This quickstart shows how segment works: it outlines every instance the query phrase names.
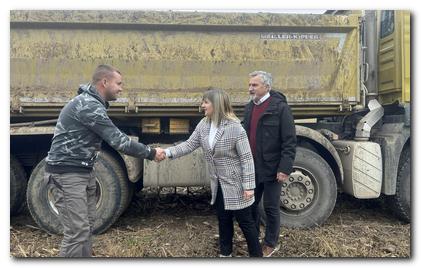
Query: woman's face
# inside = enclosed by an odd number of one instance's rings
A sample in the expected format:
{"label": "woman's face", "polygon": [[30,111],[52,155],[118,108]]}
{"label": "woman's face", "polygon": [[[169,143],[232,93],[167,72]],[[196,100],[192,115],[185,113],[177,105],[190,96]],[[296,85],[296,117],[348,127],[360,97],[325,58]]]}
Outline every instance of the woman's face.
{"label": "woman's face", "polygon": [[201,107],[205,114],[205,116],[209,116],[208,117],[212,115],[213,113],[213,106],[211,102],[208,99],[204,99],[202,102]]}

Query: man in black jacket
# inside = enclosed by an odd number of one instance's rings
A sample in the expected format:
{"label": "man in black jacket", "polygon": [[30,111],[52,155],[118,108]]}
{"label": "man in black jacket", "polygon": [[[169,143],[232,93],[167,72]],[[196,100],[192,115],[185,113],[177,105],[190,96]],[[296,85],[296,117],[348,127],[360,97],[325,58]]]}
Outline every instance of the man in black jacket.
{"label": "man in black jacket", "polygon": [[90,257],[92,253],[92,234],[95,217],[96,196],[95,198],[96,186],[95,177],[93,171],[93,166],[100,150],[102,141],[105,140],[111,147],[125,154],[141,158],[159,161],[166,157],[162,148],[153,149],[146,145],[130,139],[127,135],[118,129],[107,115],[108,101],[116,100],[117,96],[122,90],[122,75],[117,69],[108,65],[99,65],[95,71],[91,83],[80,86],[77,96],[63,107],[56,125],[51,147],[46,160],[46,182],[54,188],[55,205],[59,212],[59,218],[63,226],[64,234],[59,256],[64,257]]}
{"label": "man in black jacket", "polygon": [[250,78],[249,83],[249,92],[253,99],[245,107],[243,126],[247,132],[254,159],[256,176],[255,201],[253,208],[253,216],[256,222],[256,226],[259,231],[260,224],[260,217],[258,211],[258,206],[263,194],[263,205],[267,217],[265,235],[262,248],[264,257],[270,257],[278,248],[278,240],[280,229],[280,195],[282,182],[286,181],[291,173],[296,151],[296,137],[294,121],[290,108],[287,103],[286,97],[282,93],[271,90],[272,82],[272,78],[271,74],[263,71],[256,71],[249,74]]}

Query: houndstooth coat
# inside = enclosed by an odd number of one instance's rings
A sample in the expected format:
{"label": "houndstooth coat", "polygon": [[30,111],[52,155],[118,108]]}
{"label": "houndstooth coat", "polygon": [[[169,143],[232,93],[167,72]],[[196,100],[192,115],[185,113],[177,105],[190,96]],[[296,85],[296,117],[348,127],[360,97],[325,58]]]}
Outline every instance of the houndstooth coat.
{"label": "houndstooth coat", "polygon": [[232,120],[222,120],[215,137],[214,147],[210,148],[208,140],[209,138],[210,124],[204,117],[196,127],[196,128],[188,140],[176,146],[168,148],[172,158],[177,158],[183,156],[192,152],[201,146],[209,169],[212,195],[211,204],[215,203],[219,179],[224,200],[224,205],[226,210],[238,210],[252,205],[254,201],[254,196],[246,201],[243,196],[243,190],[250,190],[255,188],[255,175],[253,159],[246,132],[243,128],[240,123]]}

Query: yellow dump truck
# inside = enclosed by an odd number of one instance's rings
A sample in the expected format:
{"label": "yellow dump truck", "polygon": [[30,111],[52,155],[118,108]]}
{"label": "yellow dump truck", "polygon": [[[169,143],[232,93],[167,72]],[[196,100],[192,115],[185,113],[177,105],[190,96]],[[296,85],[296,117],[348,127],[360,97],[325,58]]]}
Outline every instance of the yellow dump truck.
{"label": "yellow dump truck", "polygon": [[[36,223],[47,232],[58,233],[61,229],[51,190],[42,186],[46,155],[49,149],[56,120],[62,107],[75,96],[79,85],[90,81],[90,76],[97,65],[107,63],[119,68],[124,77],[124,90],[120,98],[110,105],[109,114],[116,125],[133,138],[147,144],[158,144],[165,147],[188,138],[203,115],[199,108],[202,94],[209,87],[223,88],[230,94],[236,114],[241,118],[244,106],[248,101],[248,74],[255,70],[264,70],[273,74],[275,88],[286,95],[296,120],[298,147],[293,172],[283,186],[281,194],[281,224],[292,227],[311,227],[323,224],[334,209],[338,190],[363,199],[385,196],[396,214],[405,221],[410,221],[410,14],[406,11],[354,11],[315,15],[299,14],[125,11],[10,11],[10,100],[11,214],[18,213],[25,201]],[[199,150],[183,158],[158,164],[122,155],[105,144],[95,166],[98,190],[96,234],[106,231],[128,206],[135,191],[147,186],[199,186],[208,184],[206,166]]]}

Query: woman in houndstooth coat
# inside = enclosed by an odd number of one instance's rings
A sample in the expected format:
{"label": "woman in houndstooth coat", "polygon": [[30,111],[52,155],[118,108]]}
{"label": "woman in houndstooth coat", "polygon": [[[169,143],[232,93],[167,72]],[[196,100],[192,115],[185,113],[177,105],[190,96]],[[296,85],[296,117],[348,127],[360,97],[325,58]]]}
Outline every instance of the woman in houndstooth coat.
{"label": "woman in houndstooth coat", "polygon": [[246,132],[235,115],[226,92],[219,89],[211,89],[204,93],[201,106],[205,113],[205,117],[201,120],[188,140],[178,145],[165,150],[167,157],[174,159],[189,154],[201,146],[209,169],[212,195],[211,203],[216,208],[219,226],[220,248],[220,256],[232,256],[232,242],[234,231],[233,218],[235,217],[246,239],[250,256],[255,257],[263,256],[259,242],[257,230],[251,212],[251,206],[254,201],[255,175],[253,159]]}

